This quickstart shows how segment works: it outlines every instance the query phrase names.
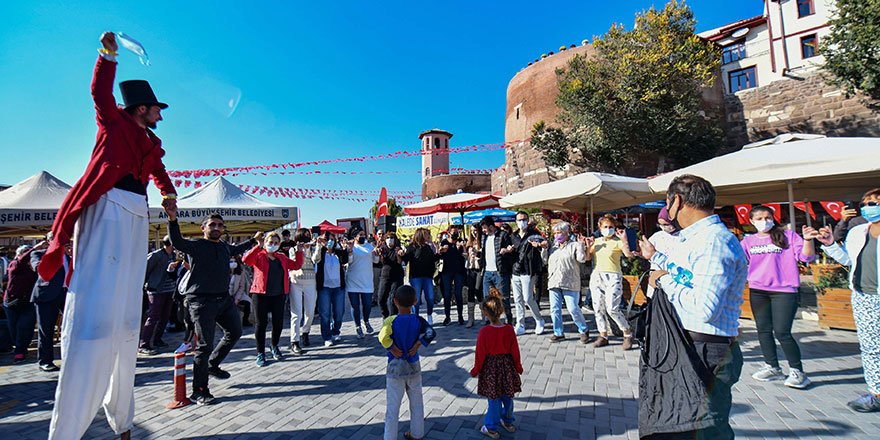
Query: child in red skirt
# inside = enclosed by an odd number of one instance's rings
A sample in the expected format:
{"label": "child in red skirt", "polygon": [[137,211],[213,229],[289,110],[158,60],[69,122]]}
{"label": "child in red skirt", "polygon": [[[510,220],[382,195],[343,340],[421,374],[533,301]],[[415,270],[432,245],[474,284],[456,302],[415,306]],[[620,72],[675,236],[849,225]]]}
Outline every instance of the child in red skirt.
{"label": "child in red skirt", "polygon": [[502,300],[495,296],[488,296],[481,305],[483,315],[489,318],[490,324],[482,328],[478,334],[474,367],[470,373],[472,377],[479,377],[477,392],[488,399],[488,407],[481,433],[493,439],[500,438],[499,427],[511,433],[515,432],[513,409],[513,395],[521,391],[522,382],[520,376],[523,372],[518,344],[515,332],[510,324],[501,324],[500,320],[505,311]]}

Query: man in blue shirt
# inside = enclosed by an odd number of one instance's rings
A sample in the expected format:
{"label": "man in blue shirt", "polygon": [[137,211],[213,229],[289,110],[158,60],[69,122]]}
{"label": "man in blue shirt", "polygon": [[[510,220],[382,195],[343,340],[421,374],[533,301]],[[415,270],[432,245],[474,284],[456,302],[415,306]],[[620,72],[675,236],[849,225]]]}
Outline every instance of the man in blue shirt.
{"label": "man in blue shirt", "polygon": [[[688,337],[709,373],[706,380],[711,420],[693,420],[694,431],[678,433],[674,438],[692,438],[733,439],[735,434],[729,424],[729,415],[732,403],[731,387],[738,381],[742,368],[743,358],[737,341],[742,296],[747,276],[747,259],[737,239],[714,213],[715,191],[709,182],[699,176],[683,175],[672,180],[667,192],[667,207],[671,223],[680,229],[679,240],[667,254],[658,252],[646,238],[641,241],[643,256],[664,270],[653,271],[649,280],[650,286],[663,288],[673,306]],[[664,434],[663,438],[673,438]]]}

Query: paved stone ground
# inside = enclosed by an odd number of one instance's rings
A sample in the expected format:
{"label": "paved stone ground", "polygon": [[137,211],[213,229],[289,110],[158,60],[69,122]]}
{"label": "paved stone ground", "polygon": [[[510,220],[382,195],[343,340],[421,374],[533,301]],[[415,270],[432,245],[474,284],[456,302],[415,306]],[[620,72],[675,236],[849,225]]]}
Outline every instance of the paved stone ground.
{"label": "paved stone ground", "polygon": [[[259,370],[255,365],[253,330],[249,330],[223,366],[233,374],[229,381],[211,380],[211,391],[217,398],[217,404],[205,407],[192,406],[170,411],[163,407],[172,397],[171,355],[139,359],[136,391],[137,405],[133,437],[139,439],[375,439],[382,436],[384,413],[385,357],[375,337],[356,340],[350,321],[343,326],[343,344],[329,349],[314,348],[300,358],[288,357]],[[518,433],[504,434],[504,438],[549,439],[637,438],[637,380],[638,350],[621,352],[618,339],[609,347],[596,351],[574,339],[551,345],[547,341],[545,336],[525,335],[520,340],[525,371],[523,392],[515,398]],[[789,390],[780,383],[757,383],[749,377],[762,363],[753,323],[743,320],[742,343],[745,361],[742,380],[735,387],[732,421],[739,438],[825,438],[858,439],[878,438],[880,414],[854,414],[844,404],[864,390],[857,339],[853,332],[819,330],[815,322],[797,320],[794,330],[802,345],[805,367],[815,383],[808,391]],[[477,439],[486,402],[475,394],[476,380],[469,377],[477,328],[469,329],[456,325],[439,327],[436,342],[423,351],[423,378],[429,439]],[[45,439],[57,374],[39,372],[35,363],[11,366],[10,354],[0,358],[0,439]],[[114,439],[100,411],[84,438]],[[403,410],[401,431],[408,429],[408,411]],[[169,342],[176,340],[179,333],[166,336]],[[374,312],[373,325],[378,328],[379,320]],[[569,335],[576,335],[569,321]],[[289,342],[285,331],[282,344]]]}

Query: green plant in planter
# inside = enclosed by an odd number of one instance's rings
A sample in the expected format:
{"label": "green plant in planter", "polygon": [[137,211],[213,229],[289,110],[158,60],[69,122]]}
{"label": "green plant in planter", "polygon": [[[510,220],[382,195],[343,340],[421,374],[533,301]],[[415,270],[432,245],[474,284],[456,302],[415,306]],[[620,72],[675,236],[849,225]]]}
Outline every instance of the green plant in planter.
{"label": "green plant in planter", "polygon": [[827,289],[832,289],[849,288],[849,272],[846,268],[842,267],[834,271],[825,273],[824,273],[818,277],[818,283],[816,283],[816,289],[823,292]]}
{"label": "green plant in planter", "polygon": [[640,277],[644,274],[650,270],[650,263],[646,260],[638,256],[632,256],[634,257],[625,258],[625,265],[627,268],[626,275]]}

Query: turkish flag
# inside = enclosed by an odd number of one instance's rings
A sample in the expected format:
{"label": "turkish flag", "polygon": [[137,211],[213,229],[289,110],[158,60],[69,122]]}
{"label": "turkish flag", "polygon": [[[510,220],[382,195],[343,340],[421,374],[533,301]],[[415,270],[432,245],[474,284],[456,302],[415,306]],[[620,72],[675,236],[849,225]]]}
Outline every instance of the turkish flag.
{"label": "turkish flag", "polygon": [[382,187],[380,193],[376,217],[377,221],[380,217],[388,215],[388,202],[387,191],[385,187]]}
{"label": "turkish flag", "polygon": [[820,202],[820,204],[826,211],[834,220],[839,221],[842,217],[842,210],[845,209],[845,204],[841,201],[830,201],[828,202]]}
{"label": "turkish flag", "polygon": [[739,205],[734,206],[737,217],[741,225],[745,225],[749,224],[750,212],[752,208],[752,204],[743,204]]}
{"label": "turkish flag", "polygon": [[781,222],[782,220],[782,213],[781,204],[779,203],[766,203],[762,205],[768,207],[773,211],[774,220],[775,219],[777,223]]}
{"label": "turkish flag", "polygon": [[816,215],[813,209],[811,204],[806,204],[803,202],[794,202],[794,204],[795,208],[801,211],[809,213],[812,219],[816,220]]}

